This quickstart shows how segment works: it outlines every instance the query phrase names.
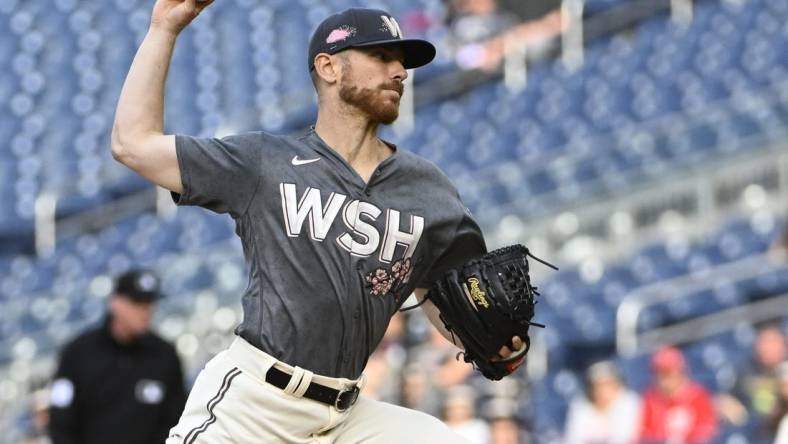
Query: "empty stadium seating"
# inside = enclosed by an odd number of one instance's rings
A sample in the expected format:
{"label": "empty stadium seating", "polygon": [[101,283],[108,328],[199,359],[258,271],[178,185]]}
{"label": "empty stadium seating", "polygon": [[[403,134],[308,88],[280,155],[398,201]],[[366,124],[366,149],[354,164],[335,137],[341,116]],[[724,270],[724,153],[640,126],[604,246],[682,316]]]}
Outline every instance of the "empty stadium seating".
{"label": "empty stadium seating", "polygon": [[[416,131],[397,142],[435,161],[457,177],[470,206],[493,220],[502,207],[535,212],[556,201],[572,201],[585,193],[625,186],[643,175],[657,175],[669,169],[740,150],[752,138],[774,137],[788,123],[788,65],[785,2],[758,0],[744,2],[710,0],[697,2],[693,23],[685,27],[658,15],[628,33],[589,42],[584,66],[571,72],[558,61],[533,66],[525,91],[514,94],[497,81],[475,89],[460,98],[443,101],[418,110]],[[68,207],[70,195],[82,196],[82,206],[96,205],[113,198],[107,186],[138,190],[140,182],[127,183],[132,174],[112,160],[108,148],[110,125],[117,96],[134,51],[147,26],[148,10],[127,2],[40,0],[22,2],[5,0],[0,9],[0,103],[5,103],[0,133],[9,146],[0,151],[3,166],[0,195],[16,209],[0,215],[0,231],[17,228],[31,220],[34,199],[40,191],[56,191]],[[175,53],[169,85],[166,118],[168,131],[209,136],[217,131],[263,129],[293,131],[288,114],[312,107],[311,85],[304,67],[308,31],[336,5],[308,1],[267,3],[263,8],[253,1],[219,2],[185,32]],[[397,3],[395,13],[436,8],[431,2],[406,1]],[[512,178],[503,164],[522,165],[521,177]],[[484,182],[462,180],[471,171],[488,179]]]}

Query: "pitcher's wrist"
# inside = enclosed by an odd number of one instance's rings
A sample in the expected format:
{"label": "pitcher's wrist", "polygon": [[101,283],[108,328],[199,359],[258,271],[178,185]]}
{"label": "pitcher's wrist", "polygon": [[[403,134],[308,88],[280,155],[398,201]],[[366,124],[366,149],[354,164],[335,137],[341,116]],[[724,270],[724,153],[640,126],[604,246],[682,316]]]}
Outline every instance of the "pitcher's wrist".
{"label": "pitcher's wrist", "polygon": [[181,30],[176,30],[169,27],[160,23],[152,22],[150,25],[148,32],[148,35],[151,35],[159,37],[163,37],[175,40],[179,34]]}

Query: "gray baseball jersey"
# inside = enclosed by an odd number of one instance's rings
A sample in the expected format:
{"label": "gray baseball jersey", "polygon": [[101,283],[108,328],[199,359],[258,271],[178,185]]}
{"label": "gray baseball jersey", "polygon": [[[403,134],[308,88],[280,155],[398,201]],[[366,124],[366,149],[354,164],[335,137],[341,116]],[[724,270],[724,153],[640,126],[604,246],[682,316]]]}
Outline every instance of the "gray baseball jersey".
{"label": "gray baseball jersey", "polygon": [[229,213],[234,219],[250,271],[249,282],[242,299],[244,319],[235,332],[255,346],[285,362],[326,376],[357,378],[382,337],[390,319],[408,295],[417,287],[429,287],[443,272],[487,251],[480,229],[462,203],[454,186],[433,163],[389,144],[395,152],[378,166],[368,183],[312,129],[300,137],[278,136],[262,132],[207,139],[176,135],[176,147],[184,194],[172,194],[177,205],[198,205],[219,213]]}

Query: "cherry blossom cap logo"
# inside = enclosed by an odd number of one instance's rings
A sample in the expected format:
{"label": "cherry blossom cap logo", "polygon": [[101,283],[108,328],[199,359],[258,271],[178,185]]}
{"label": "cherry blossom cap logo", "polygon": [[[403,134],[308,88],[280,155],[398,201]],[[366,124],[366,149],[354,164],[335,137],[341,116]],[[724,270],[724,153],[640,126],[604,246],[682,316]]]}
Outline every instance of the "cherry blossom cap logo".
{"label": "cherry blossom cap logo", "polygon": [[308,64],[310,72],[314,67],[314,59],[319,53],[335,54],[345,49],[376,46],[396,46],[402,49],[405,57],[404,66],[407,70],[428,64],[435,57],[436,49],[430,42],[418,39],[404,39],[399,25],[395,18],[385,11],[375,9],[351,8],[330,16],[319,25],[313,34],[309,45]]}

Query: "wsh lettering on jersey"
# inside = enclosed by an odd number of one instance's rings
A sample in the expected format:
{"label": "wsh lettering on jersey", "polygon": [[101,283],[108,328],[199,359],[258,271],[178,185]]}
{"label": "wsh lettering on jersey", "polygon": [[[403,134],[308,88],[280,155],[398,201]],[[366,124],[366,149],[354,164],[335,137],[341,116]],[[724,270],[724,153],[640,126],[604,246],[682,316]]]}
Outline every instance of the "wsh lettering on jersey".
{"label": "wsh lettering on jersey", "polygon": [[[355,199],[350,201],[345,195],[332,192],[324,201],[320,189],[307,187],[299,197],[294,183],[279,183],[286,234],[290,237],[299,237],[303,230],[304,223],[308,222],[307,230],[311,239],[321,242],[325,240],[331,227],[341,212],[341,219],[348,231],[344,232],[335,239],[338,245],[353,255],[367,257],[379,252],[378,257],[381,262],[390,263],[393,259],[396,247],[400,246],[406,249],[403,258],[410,258],[417,246],[424,228],[424,218],[416,215],[402,216],[400,211],[393,209],[385,209],[385,230],[381,234],[372,223],[382,216],[383,210],[370,203]],[[401,220],[405,219],[406,228],[400,228]],[[354,240],[353,233],[363,241]]]}

